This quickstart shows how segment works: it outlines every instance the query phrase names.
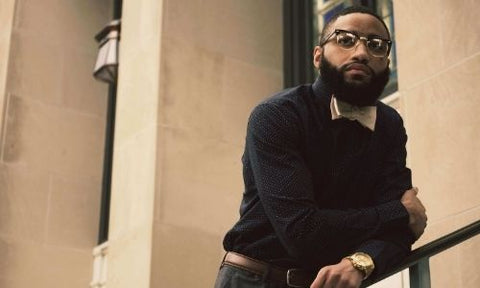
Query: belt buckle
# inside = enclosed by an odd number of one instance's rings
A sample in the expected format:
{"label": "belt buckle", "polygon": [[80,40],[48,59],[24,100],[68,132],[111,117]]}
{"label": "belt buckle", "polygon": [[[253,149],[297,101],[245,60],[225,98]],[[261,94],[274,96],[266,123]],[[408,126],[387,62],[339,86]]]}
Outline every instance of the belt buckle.
{"label": "belt buckle", "polygon": [[298,271],[300,271],[300,269],[288,269],[287,272],[287,284],[289,287],[298,288],[303,288],[306,286],[300,285],[298,284],[300,283],[295,283],[294,278],[294,273]]}

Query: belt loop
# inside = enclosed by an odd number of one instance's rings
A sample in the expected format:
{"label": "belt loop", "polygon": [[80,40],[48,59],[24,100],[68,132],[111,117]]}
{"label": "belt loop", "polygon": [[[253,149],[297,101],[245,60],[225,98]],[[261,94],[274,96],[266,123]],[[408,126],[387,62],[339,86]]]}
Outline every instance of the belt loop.
{"label": "belt loop", "polygon": [[226,255],[230,252],[226,252],[223,257],[221,263],[220,268],[218,269],[220,269],[224,266],[226,257],[228,256]]}
{"label": "belt loop", "polygon": [[226,252],[223,257],[222,262],[223,263],[224,262],[226,257],[229,252]]}

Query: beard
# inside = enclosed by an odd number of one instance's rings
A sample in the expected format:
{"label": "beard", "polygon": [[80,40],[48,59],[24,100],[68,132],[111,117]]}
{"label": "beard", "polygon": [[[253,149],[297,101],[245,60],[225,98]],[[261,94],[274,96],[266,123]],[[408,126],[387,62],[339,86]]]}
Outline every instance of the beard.
{"label": "beard", "polygon": [[320,69],[320,75],[324,82],[331,88],[333,93],[338,100],[349,103],[349,104],[359,106],[366,106],[373,105],[381,95],[389,79],[390,71],[389,67],[377,75],[374,71],[370,69],[371,77],[369,83],[360,84],[348,83],[345,80],[344,73],[348,66],[349,65],[344,65],[338,68],[338,69],[334,66],[322,54]]}

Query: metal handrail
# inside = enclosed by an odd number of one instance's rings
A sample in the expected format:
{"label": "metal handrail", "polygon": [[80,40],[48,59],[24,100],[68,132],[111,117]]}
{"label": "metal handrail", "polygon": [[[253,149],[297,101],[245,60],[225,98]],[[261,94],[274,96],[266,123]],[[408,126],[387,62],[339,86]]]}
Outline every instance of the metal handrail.
{"label": "metal handrail", "polygon": [[[480,220],[479,220],[468,225],[429,243],[412,251],[406,259],[399,264],[390,268],[384,273],[366,280],[361,287],[367,287],[399,272],[407,268],[410,268],[411,288],[416,287],[429,287],[430,280],[429,279],[429,274],[427,279],[417,273],[429,273],[428,260],[431,257],[460,243],[465,241],[479,234],[480,234]],[[412,276],[417,283],[413,283],[412,286]],[[422,285],[418,283],[427,283]]]}

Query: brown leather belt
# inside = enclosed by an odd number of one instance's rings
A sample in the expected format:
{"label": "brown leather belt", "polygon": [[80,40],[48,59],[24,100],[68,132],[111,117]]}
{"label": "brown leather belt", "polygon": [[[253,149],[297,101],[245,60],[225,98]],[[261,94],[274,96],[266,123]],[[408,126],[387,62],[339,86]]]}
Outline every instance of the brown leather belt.
{"label": "brown leather belt", "polygon": [[285,269],[271,265],[266,263],[240,254],[233,252],[227,252],[221,265],[227,265],[239,268],[261,276],[266,276],[268,280],[270,280],[286,284],[289,287],[309,287],[315,278],[316,275],[300,269]]}

